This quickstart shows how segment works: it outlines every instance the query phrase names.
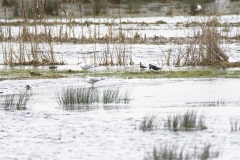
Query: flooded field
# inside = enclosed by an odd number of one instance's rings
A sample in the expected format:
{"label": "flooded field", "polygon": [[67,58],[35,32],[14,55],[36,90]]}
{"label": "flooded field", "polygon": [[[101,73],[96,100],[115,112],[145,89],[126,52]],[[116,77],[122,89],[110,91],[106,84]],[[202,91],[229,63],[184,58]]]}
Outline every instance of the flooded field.
{"label": "flooded field", "polygon": [[[25,92],[27,84],[32,88],[27,91],[31,98],[26,110],[5,110],[1,106],[0,119],[0,140],[1,144],[0,159],[8,160],[19,159],[54,159],[58,160],[77,159],[91,160],[98,159],[104,160],[109,159],[127,160],[152,159],[148,154],[152,154],[154,145],[174,144],[180,146],[177,150],[184,146],[184,156],[187,152],[190,157],[184,159],[209,159],[238,160],[240,156],[240,112],[239,79],[209,78],[163,78],[153,79],[149,78],[139,79],[135,78],[131,79],[108,77],[94,85],[96,90],[101,92],[109,88],[113,89],[120,88],[120,92],[131,89],[130,100],[128,104],[112,104],[106,107],[102,104],[84,112],[64,110],[58,102],[57,92],[63,88],[72,87],[77,89],[80,85],[90,89],[91,85],[83,80],[86,74],[80,73],[75,73],[65,78],[53,79],[38,79],[12,80],[10,76],[8,80],[0,81],[0,88],[1,104],[4,104],[3,96],[18,92]],[[73,29],[76,40],[65,42],[54,41],[49,44],[53,46],[55,60],[64,61],[65,65],[57,65],[57,72],[63,70],[83,70],[76,64],[81,61],[99,64],[106,60],[103,56],[107,49],[109,53],[122,52],[126,54],[126,61],[121,65],[102,65],[88,71],[97,76],[100,71],[108,70],[127,69],[142,72],[139,67],[140,62],[147,66],[151,63],[162,67],[163,71],[196,69],[199,67],[187,66],[178,68],[174,66],[176,58],[180,50],[180,46],[191,44],[188,38],[194,36],[197,26],[186,27],[186,23],[204,20],[203,16],[187,17],[179,16],[180,17],[122,18],[122,30],[130,42],[124,42],[124,46],[115,46],[121,42],[93,43],[79,41],[82,31],[86,37],[91,36],[94,31],[94,25],[81,27],[77,25]],[[193,109],[204,114],[206,126],[205,130],[194,130],[188,131],[184,130],[172,131],[165,126],[169,116],[183,112],[189,109]],[[229,22],[234,24],[230,31],[222,32],[223,27],[218,27],[222,34],[229,37],[229,41],[219,40],[230,62],[240,62],[240,47],[238,39],[233,37],[239,34],[239,19],[237,15],[219,17],[220,23]],[[145,116],[155,113],[160,121],[160,127],[148,131],[142,131],[139,127]],[[6,60],[4,56],[5,50],[19,52],[19,42],[10,40],[2,44],[0,55],[1,69],[10,68],[4,64]],[[215,149],[220,155],[202,158],[193,154],[196,148],[200,150],[207,145],[211,146],[210,154]],[[48,66],[36,66],[28,65],[24,66],[15,65],[11,68],[30,69],[43,73],[49,70]],[[99,27],[99,37],[103,37],[110,31],[105,23],[107,19],[103,18],[97,21],[104,22]],[[49,28],[53,35],[58,36],[57,29],[61,27],[57,25]],[[19,35],[19,27],[12,27],[12,37]],[[29,54],[32,43],[27,42],[23,45]],[[170,50],[172,58],[167,66],[166,60]],[[38,25],[39,34],[43,32],[44,26]],[[116,33],[120,27],[116,25],[112,29]],[[81,21],[96,21],[95,19],[81,19]],[[239,69],[239,67],[225,69],[230,71]],[[157,21],[164,21],[164,24],[158,24]],[[139,38],[133,42],[135,35]],[[69,37],[74,37],[71,31]],[[46,48],[40,46],[37,50]],[[29,28],[34,31],[34,26]],[[55,20],[47,20],[51,23]],[[178,26],[176,22],[181,22]],[[119,23],[117,19],[115,24]],[[226,68],[218,68],[222,70]]]}
{"label": "flooded field", "polygon": [[[67,78],[65,79],[31,80],[17,80],[1,81],[0,86],[1,92],[6,93],[12,92],[18,90],[25,90],[25,84],[32,85],[32,98],[30,108],[24,111],[1,111],[1,130],[0,134],[1,148],[1,153],[0,155],[2,159],[124,159],[144,159],[147,152],[152,151],[154,145],[158,144],[173,143],[181,146],[185,146],[187,152],[191,152],[196,146],[201,148],[206,144],[211,144],[213,148],[221,151],[221,155],[217,159],[237,159],[240,157],[239,152],[239,131],[231,131],[230,118],[235,117],[239,118],[240,114],[239,109],[239,102],[240,98],[238,94],[240,79],[134,79],[130,80],[124,79],[107,79],[96,84],[96,89],[102,89],[112,85],[115,87],[119,85],[123,88],[132,88],[131,98],[130,104],[120,104],[109,109],[97,108],[93,110],[84,112],[74,111],[63,111],[57,102],[55,91],[58,89],[70,85],[74,86],[89,85],[80,78]],[[170,131],[161,125],[159,129],[145,132],[138,129],[139,124],[147,113],[156,113],[162,121],[166,121],[168,114],[180,112],[190,108],[205,113],[207,129],[202,131]],[[225,102],[217,104],[221,101]]]}

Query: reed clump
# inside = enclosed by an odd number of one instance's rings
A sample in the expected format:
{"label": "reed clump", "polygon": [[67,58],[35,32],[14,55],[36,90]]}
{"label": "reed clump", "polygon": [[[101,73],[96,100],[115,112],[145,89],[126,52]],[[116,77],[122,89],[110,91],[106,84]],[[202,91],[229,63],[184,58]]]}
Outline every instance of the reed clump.
{"label": "reed clump", "polygon": [[16,93],[8,94],[2,97],[3,101],[2,99],[2,106],[4,109],[5,110],[25,110],[27,109],[27,105],[28,105],[31,99],[29,98],[31,98],[31,94],[29,94],[26,92],[19,92],[21,93]]}
{"label": "reed clump", "polygon": [[116,106],[114,108],[110,105],[117,104],[128,104],[130,101],[130,91],[128,90],[124,92],[120,92],[120,88],[112,89],[104,89],[101,93],[101,91],[95,88],[87,88],[79,86],[75,87],[71,86],[66,88],[62,88],[62,90],[58,91],[55,92],[57,97],[57,100],[58,104],[62,106],[64,110],[72,110],[85,111],[100,108],[103,106],[103,109],[120,108]]}
{"label": "reed clump", "polygon": [[230,125],[231,131],[240,131],[240,118],[236,117],[230,117]]}
{"label": "reed clump", "polygon": [[207,129],[207,127],[205,123],[205,115],[203,114],[199,115],[197,110],[189,109],[187,110],[180,114],[181,113],[173,114],[174,115],[170,114],[168,115],[166,123],[164,124],[165,128],[167,128],[172,131],[176,131],[183,130],[187,131],[198,130],[203,130]]}
{"label": "reed clump", "polygon": [[57,98],[57,102],[62,106],[64,110],[74,110],[85,111],[94,109],[94,106],[92,105],[99,103],[100,99],[99,100],[99,95],[98,90],[92,88],[78,87],[69,87],[65,88],[62,88],[62,90],[56,92]]}
{"label": "reed clump", "polygon": [[157,114],[147,113],[149,114],[145,115],[143,119],[140,123],[138,127],[139,130],[145,131],[149,131],[158,129],[160,125]]}
{"label": "reed clump", "polygon": [[145,155],[144,159],[147,160],[188,160],[192,159],[197,160],[205,160],[209,159],[218,158],[221,154],[221,150],[219,149],[213,149],[212,145],[209,143],[202,146],[204,147],[195,147],[193,152],[187,149],[186,148],[185,146],[181,146],[175,143],[173,144],[171,144],[167,142],[160,144],[154,146],[152,151],[146,152]]}

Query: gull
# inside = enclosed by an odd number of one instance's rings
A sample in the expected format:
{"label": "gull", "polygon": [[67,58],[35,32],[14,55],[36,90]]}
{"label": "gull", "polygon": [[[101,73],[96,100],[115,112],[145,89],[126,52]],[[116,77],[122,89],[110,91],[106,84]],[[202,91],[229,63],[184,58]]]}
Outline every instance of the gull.
{"label": "gull", "polygon": [[197,5],[195,10],[198,11],[202,9],[201,5]]}
{"label": "gull", "polygon": [[85,72],[89,69],[97,67],[98,66],[93,66],[93,65],[80,62],[79,64],[78,62],[78,66],[80,63],[80,67],[85,70]]}
{"label": "gull", "polygon": [[161,70],[162,68],[156,66],[151,64],[149,64],[149,68],[152,72],[153,71]]}
{"label": "gull", "polygon": [[140,68],[143,69],[148,68],[146,66],[142,65],[141,61],[140,64]]}
{"label": "gull", "polygon": [[86,76],[84,79],[85,81],[91,84],[92,84],[92,89],[94,86],[94,84],[100,81],[105,79],[106,78],[96,77],[92,77]]}

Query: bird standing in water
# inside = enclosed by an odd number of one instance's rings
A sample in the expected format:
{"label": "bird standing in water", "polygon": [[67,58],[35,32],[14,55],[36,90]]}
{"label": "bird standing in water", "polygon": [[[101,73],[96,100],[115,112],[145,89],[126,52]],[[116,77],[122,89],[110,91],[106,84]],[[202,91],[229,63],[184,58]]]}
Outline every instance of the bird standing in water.
{"label": "bird standing in water", "polygon": [[92,84],[92,89],[94,86],[94,84],[100,81],[106,79],[104,78],[96,77],[92,77],[86,76],[84,79],[85,81],[91,84]]}
{"label": "bird standing in water", "polygon": [[85,70],[85,74],[86,72],[86,71],[92,68],[98,67],[90,64],[88,64],[81,62],[79,63],[77,64],[80,65],[81,68]]}

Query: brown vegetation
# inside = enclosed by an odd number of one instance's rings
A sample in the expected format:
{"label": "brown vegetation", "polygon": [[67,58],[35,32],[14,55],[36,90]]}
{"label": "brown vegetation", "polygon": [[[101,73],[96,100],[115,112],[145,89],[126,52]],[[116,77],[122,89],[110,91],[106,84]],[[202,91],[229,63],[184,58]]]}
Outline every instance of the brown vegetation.
{"label": "brown vegetation", "polygon": [[[230,30],[232,25],[238,25],[225,22],[226,23],[220,23],[217,17],[211,19],[204,23],[200,22],[177,23],[176,26],[181,25],[188,27],[194,26],[193,36],[179,37],[172,37],[168,38],[156,35],[149,37],[148,35],[137,32],[134,34],[128,34],[128,29],[122,28],[122,24],[131,23],[129,22],[122,22],[120,15],[120,10],[116,9],[116,6],[106,11],[107,21],[100,23],[100,19],[97,18],[97,13],[94,14],[94,22],[88,21],[83,22],[82,17],[83,16],[81,3],[78,4],[80,13],[80,22],[76,22],[73,13],[65,9],[62,5],[63,1],[59,1],[58,6],[58,12],[59,16],[52,22],[47,22],[47,4],[44,0],[34,6],[31,11],[33,19],[31,23],[28,17],[28,13],[25,9],[23,0],[22,1],[22,21],[12,22],[8,22],[7,13],[7,9],[4,10],[5,16],[5,22],[1,22],[5,29],[5,33],[0,34],[0,41],[3,41],[2,45],[4,58],[4,64],[12,66],[17,65],[62,65],[66,63],[62,60],[56,60],[54,53],[54,42],[70,42],[74,44],[83,43],[90,43],[94,44],[99,43],[102,45],[100,54],[96,54],[96,47],[91,55],[83,56],[83,59],[90,58],[95,65],[134,65],[131,53],[131,44],[137,43],[166,44],[170,42],[177,46],[178,51],[178,55],[173,55],[171,48],[161,61],[165,61],[166,65],[185,66],[216,66],[224,68],[230,66],[238,66],[238,63],[228,63],[228,56],[222,46],[223,42],[232,39],[238,39],[238,34],[234,37],[229,37],[222,34],[223,30],[220,31],[216,28],[220,26],[226,31]],[[19,25],[19,32],[17,36],[12,36],[11,29],[12,25]],[[106,35],[101,36],[101,24],[105,24],[108,28],[108,31]],[[81,26],[81,35],[77,38],[74,28],[76,26]],[[167,23],[161,20],[151,24],[157,25],[161,24],[165,24]],[[140,26],[150,25],[144,22],[139,22],[136,24]],[[118,24],[115,22],[116,16],[119,20]]]}

